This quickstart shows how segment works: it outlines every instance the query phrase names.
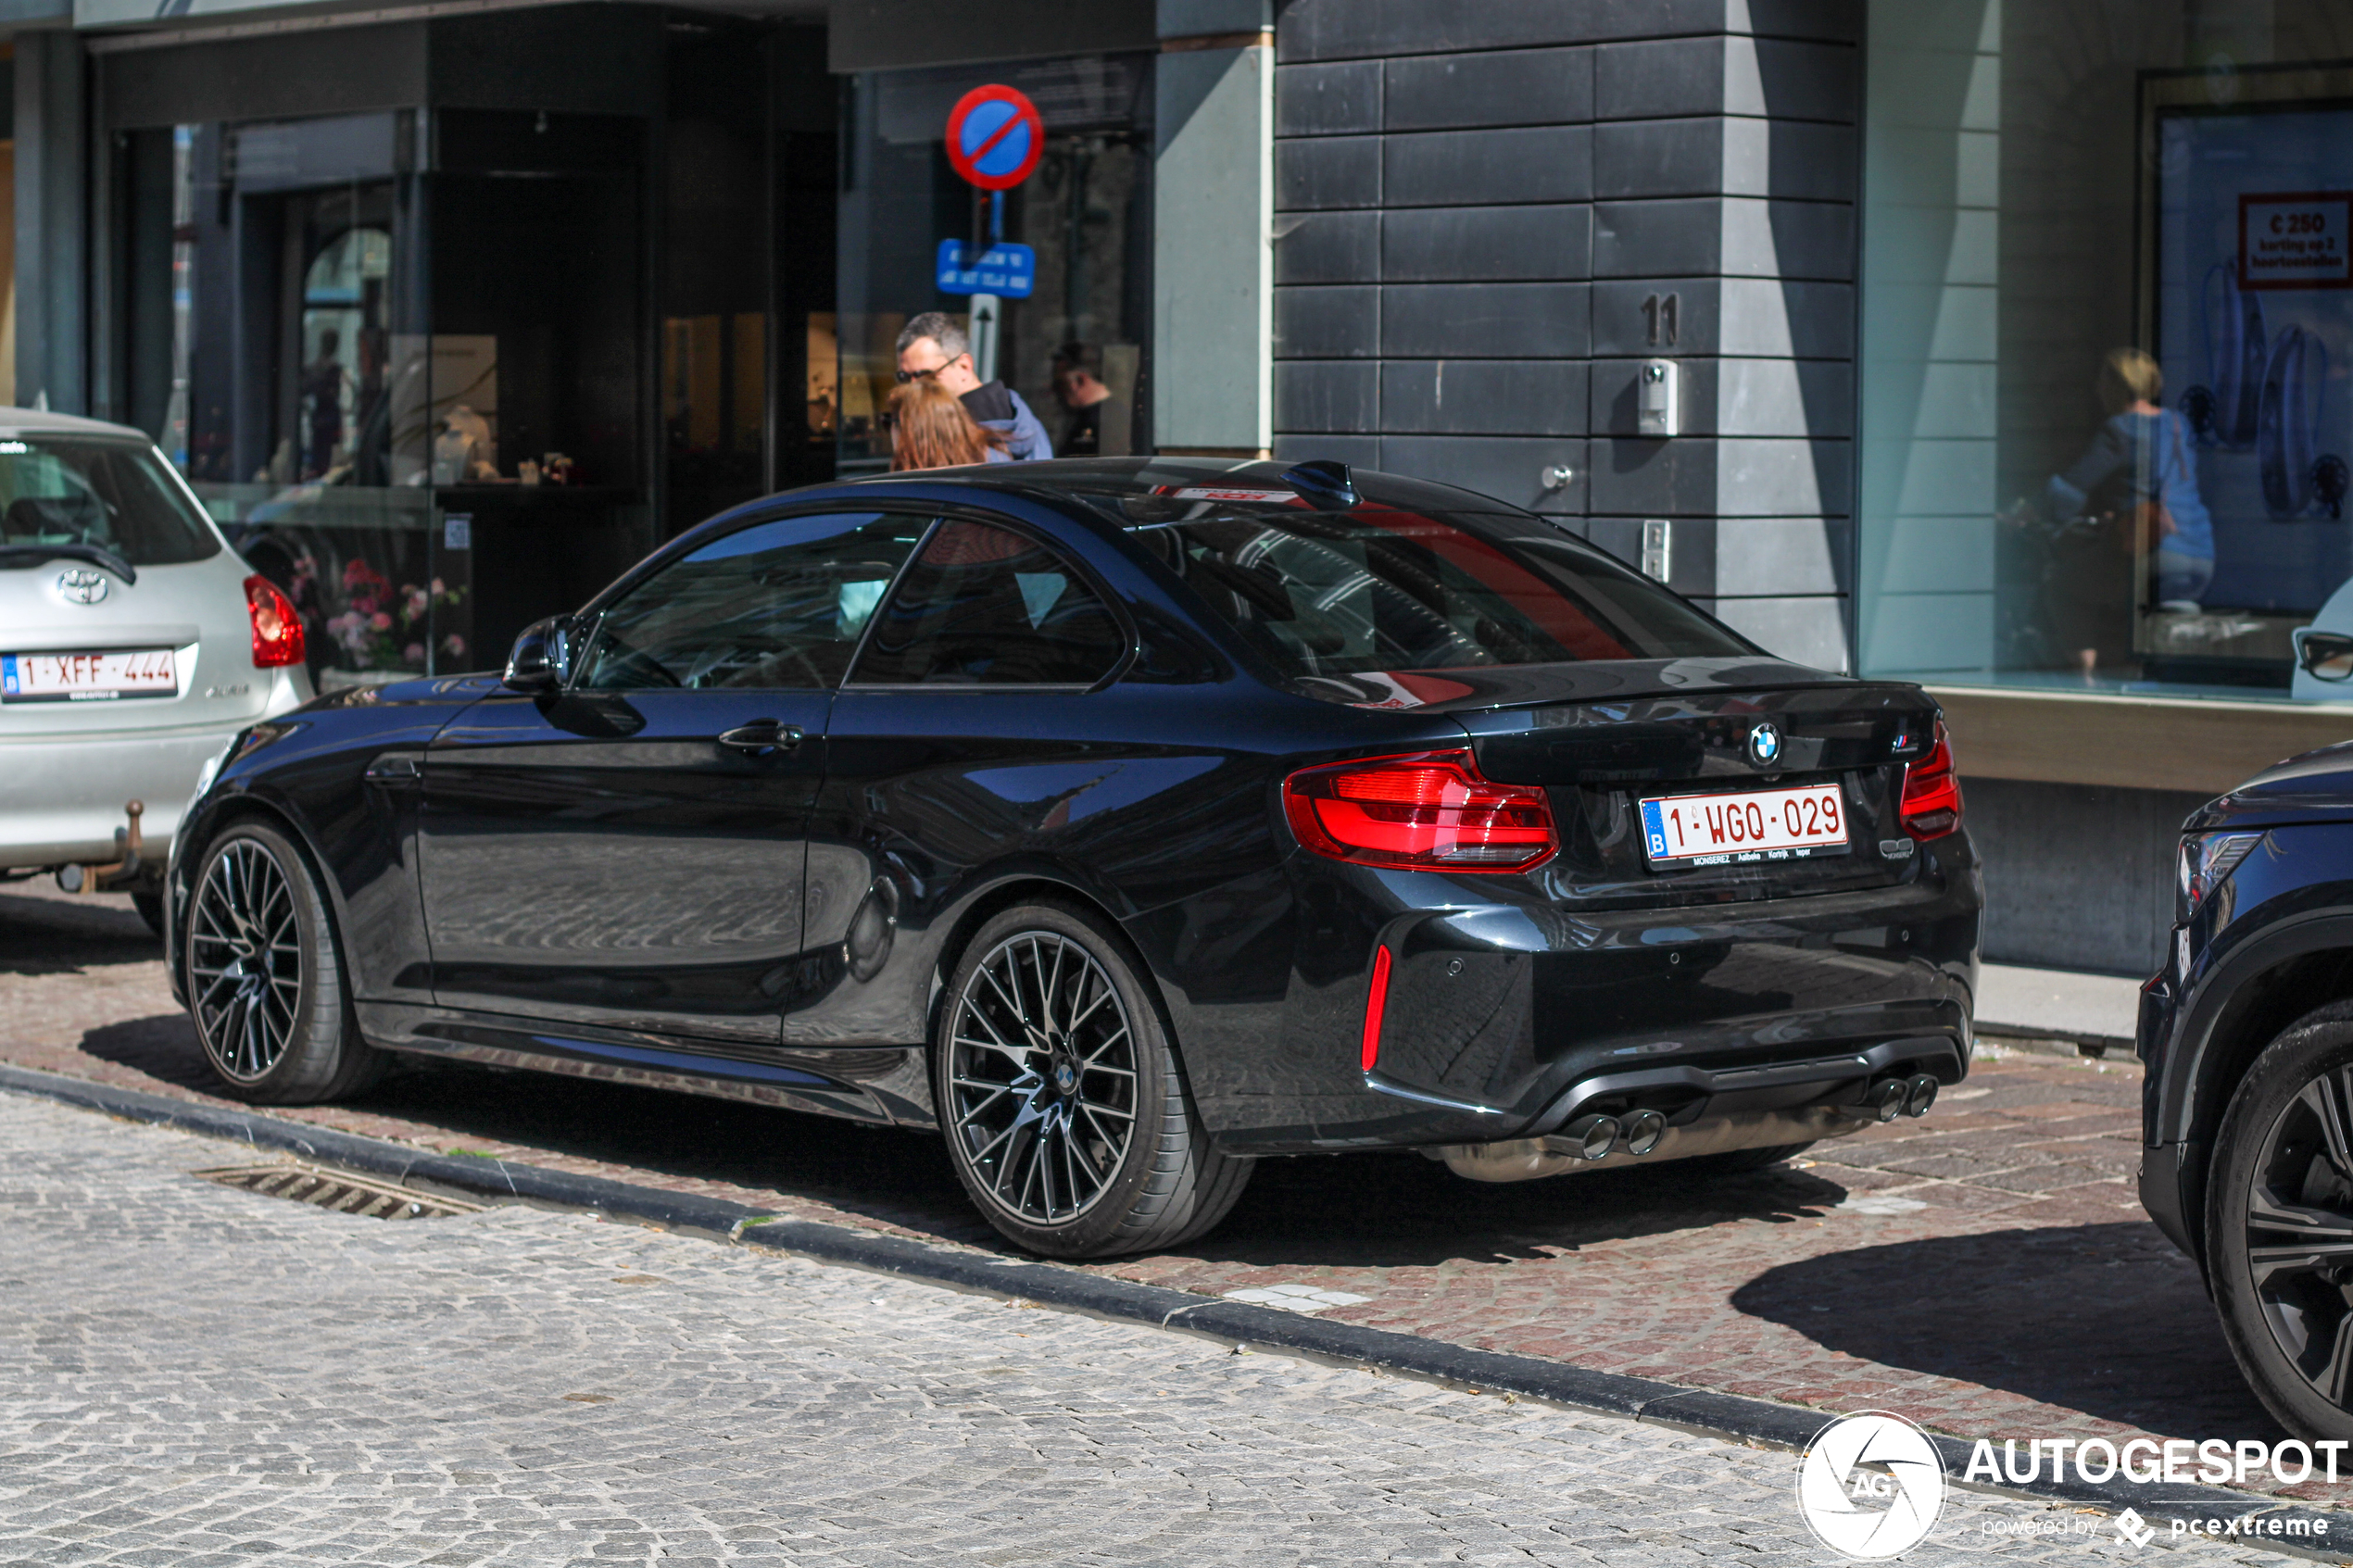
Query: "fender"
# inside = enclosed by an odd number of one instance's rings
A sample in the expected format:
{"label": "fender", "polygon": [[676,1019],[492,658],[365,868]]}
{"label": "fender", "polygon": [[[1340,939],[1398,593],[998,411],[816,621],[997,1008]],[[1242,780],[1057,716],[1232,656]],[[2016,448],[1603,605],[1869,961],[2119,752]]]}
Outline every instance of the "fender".
{"label": "fender", "polygon": [[2291,960],[2331,950],[2353,951],[2353,909],[2340,907],[2309,911],[2272,925],[2233,949],[2200,977],[2180,1005],[2158,1081],[2148,1089],[2156,1098],[2156,1112],[2151,1121],[2160,1145],[2206,1140],[2220,1119],[2226,1094],[2220,1094],[2213,1081],[2221,1069],[2213,1048],[2217,1032],[2249,980]]}

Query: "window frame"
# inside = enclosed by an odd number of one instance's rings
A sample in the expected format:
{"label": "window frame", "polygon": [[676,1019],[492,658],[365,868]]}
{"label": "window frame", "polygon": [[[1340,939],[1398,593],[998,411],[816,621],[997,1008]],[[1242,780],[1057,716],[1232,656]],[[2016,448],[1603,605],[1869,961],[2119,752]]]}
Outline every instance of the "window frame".
{"label": "window frame", "polygon": [[[1063,543],[1038,526],[977,508],[950,503],[937,507],[931,525],[893,580],[861,636],[837,691],[866,693],[925,692],[1093,695],[1116,684],[1131,670],[1139,658],[1139,635],[1132,617],[1101,573]],[[1026,683],[1023,684],[864,682],[854,680],[874,632],[904,587],[905,573],[918,561],[941,526],[950,521],[966,521],[997,528],[1031,541],[1055,558],[1106,607],[1124,636],[1121,650],[1103,674],[1091,683]]]}
{"label": "window frame", "polygon": [[[695,539],[689,547],[680,548],[691,535],[685,535],[632,570],[582,611],[569,618],[568,634],[577,646],[560,688],[564,694],[629,695],[582,686],[579,682],[588,666],[586,655],[612,610],[668,570],[712,545],[736,536],[748,530],[794,519],[855,511],[875,513],[879,517],[924,518],[914,546],[887,581],[846,663],[845,677],[855,669],[875,621],[891,599],[910,566],[936,533],[941,520],[941,508],[892,504],[893,497],[864,508],[848,505],[849,498],[837,497],[823,503],[783,508],[743,519],[737,525]],[[714,688],[748,692],[839,692],[844,683],[838,680],[833,686]],[[651,691],[688,688],[632,688]]]}

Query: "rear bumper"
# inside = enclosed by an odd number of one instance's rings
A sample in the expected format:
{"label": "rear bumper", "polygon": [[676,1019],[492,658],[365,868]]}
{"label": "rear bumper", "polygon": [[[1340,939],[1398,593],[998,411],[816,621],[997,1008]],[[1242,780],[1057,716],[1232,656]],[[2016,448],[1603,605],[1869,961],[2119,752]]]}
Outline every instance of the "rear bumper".
{"label": "rear bumper", "polygon": [[[1959,868],[1936,883],[1749,902],[1589,912],[1537,902],[1466,904],[1457,881],[1452,909],[1416,880],[1392,876],[1360,898],[1387,894],[1392,912],[1367,924],[1365,965],[1353,972],[1295,973],[1279,1050],[1260,1056],[1255,1095],[1205,1095],[1204,1110],[1224,1145],[1242,1153],[1478,1145],[1549,1137],[1576,1116],[1654,1110],[1678,1126],[1735,1115],[1757,1120],[1757,1142],[1802,1142],[1846,1129],[1845,1102],[1860,1104],[1881,1078],[1925,1073],[1948,1086],[1968,1073],[1982,905],[1976,877]],[[1391,955],[1373,1070],[1360,1066],[1374,946]],[[1765,1120],[1818,1106],[1822,1131],[1771,1136]],[[1302,941],[1302,952],[1320,957],[1343,939],[1329,925]]]}
{"label": "rear bumper", "polygon": [[73,862],[107,861],[117,858],[115,832],[125,825],[124,803],[134,798],[143,803],[142,835],[149,857],[160,862],[205,764],[226,747],[243,725],[232,725],[0,741],[0,775],[9,779],[7,809],[0,813],[0,868],[44,868]]}

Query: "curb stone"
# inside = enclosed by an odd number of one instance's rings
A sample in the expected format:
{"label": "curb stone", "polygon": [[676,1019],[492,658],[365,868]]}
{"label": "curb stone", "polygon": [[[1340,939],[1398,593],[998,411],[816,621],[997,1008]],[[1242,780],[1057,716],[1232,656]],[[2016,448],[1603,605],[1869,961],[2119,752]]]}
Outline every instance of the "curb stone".
{"label": "curb stone", "polygon": [[[975,1292],[1198,1335],[1245,1348],[1262,1348],[1387,1372],[1477,1392],[1521,1397],[1768,1449],[1800,1451],[1834,1413],[1447,1342],[1091,1273],[1077,1269],[790,1217],[735,1202],[493,1159],[435,1155],[384,1140],[0,1063],[0,1087],[128,1120],[178,1129],[429,1187],[607,1214],[711,1238]],[[1931,1433],[1952,1486],[1971,1491],[2119,1514],[2133,1508],[2169,1539],[2174,1520],[2344,1526],[2342,1539],[2353,1543],[2353,1515],[2200,1484],[2163,1485],[2041,1479],[1996,1485],[1961,1482],[1973,1445],[1969,1439]],[[2353,1545],[2333,1549],[2249,1532],[2225,1541],[2334,1562],[2353,1562]]]}

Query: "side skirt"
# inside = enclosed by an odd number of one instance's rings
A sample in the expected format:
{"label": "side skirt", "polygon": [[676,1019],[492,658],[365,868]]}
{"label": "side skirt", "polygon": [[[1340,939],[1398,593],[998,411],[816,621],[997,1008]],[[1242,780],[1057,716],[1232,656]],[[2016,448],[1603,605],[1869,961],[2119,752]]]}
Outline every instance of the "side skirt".
{"label": "side skirt", "polygon": [[364,1000],[356,1004],[362,1035],[371,1045],[386,1050],[466,1060],[487,1065],[659,1088],[847,1119],[871,1124],[933,1128],[925,1058],[922,1047],[766,1048],[698,1042],[585,1024]]}

